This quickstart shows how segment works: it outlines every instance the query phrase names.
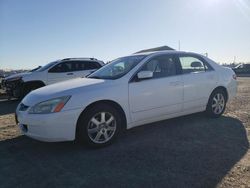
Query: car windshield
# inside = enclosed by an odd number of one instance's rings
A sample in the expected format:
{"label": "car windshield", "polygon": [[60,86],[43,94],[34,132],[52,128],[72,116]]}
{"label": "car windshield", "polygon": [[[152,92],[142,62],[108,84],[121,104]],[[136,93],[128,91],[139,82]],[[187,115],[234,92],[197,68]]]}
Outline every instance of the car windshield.
{"label": "car windshield", "polygon": [[33,72],[36,71],[42,67],[43,66],[39,66],[35,68],[29,71],[29,72]]}
{"label": "car windshield", "polygon": [[119,58],[106,65],[100,69],[88,76],[88,78],[105,79],[116,79],[120,78],[126,74],[131,70],[140,62],[147,56],[145,55],[137,55],[135,56],[130,56]]}
{"label": "car windshield", "polygon": [[57,61],[53,61],[55,62],[51,62],[47,64],[44,66],[43,66],[40,68],[34,71],[36,71],[41,72],[45,70],[46,70],[51,67],[57,63]]}

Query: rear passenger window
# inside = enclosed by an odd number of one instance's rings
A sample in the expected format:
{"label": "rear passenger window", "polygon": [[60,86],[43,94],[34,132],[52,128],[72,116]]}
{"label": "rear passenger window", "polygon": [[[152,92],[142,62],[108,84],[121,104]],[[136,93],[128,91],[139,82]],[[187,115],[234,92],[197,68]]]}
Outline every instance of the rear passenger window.
{"label": "rear passenger window", "polygon": [[64,62],[59,64],[58,64],[54,66],[54,67],[49,70],[50,73],[59,73],[66,72],[70,72],[74,70],[74,66],[73,66],[72,62]]}
{"label": "rear passenger window", "polygon": [[86,69],[85,60],[84,62],[82,61],[75,61],[74,64],[74,71],[81,71]]}
{"label": "rear passenger window", "polygon": [[99,63],[91,61],[77,61],[76,64],[76,71],[86,70],[99,69],[101,66]]}
{"label": "rear passenger window", "polygon": [[183,57],[179,57],[179,58],[181,65],[183,74],[186,74],[194,72],[205,72],[206,70],[210,70],[210,67],[202,61],[199,59],[195,57],[189,56],[181,56]]}
{"label": "rear passenger window", "polygon": [[97,69],[101,67],[101,65],[99,63],[90,61],[75,61],[73,62],[72,63],[72,67],[73,71],[81,71],[86,70]]}
{"label": "rear passenger window", "polygon": [[51,73],[56,73],[69,72],[80,71],[87,70],[98,69],[102,66],[97,62],[91,61],[81,61],[77,60],[79,61],[68,61],[60,63],[56,65],[48,71]]}
{"label": "rear passenger window", "polygon": [[91,61],[92,62],[87,62],[86,64],[86,68],[90,70],[93,69],[99,69],[101,66],[99,63]]}
{"label": "rear passenger window", "polygon": [[173,57],[168,55],[163,55],[151,59],[150,61],[146,63],[142,69],[142,71],[152,71],[153,73],[153,78],[158,78],[172,76],[177,74],[177,71],[175,62]]}

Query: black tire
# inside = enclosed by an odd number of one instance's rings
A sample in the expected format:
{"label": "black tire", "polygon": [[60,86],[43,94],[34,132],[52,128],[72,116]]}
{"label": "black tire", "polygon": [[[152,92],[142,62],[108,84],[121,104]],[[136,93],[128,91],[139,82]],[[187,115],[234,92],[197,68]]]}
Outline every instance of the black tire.
{"label": "black tire", "polygon": [[[227,100],[225,91],[221,89],[215,89],[210,96],[207,106],[206,111],[207,116],[214,118],[218,118],[219,117],[224,113],[226,106],[226,104]],[[220,101],[217,105],[216,100],[217,99],[220,98],[222,99],[217,101]],[[224,102],[224,103],[222,102],[223,100]]]}
{"label": "black tire", "polygon": [[[85,112],[83,112],[80,116],[77,124],[76,137],[77,141],[90,147],[98,148],[99,147],[103,147],[109,145],[114,142],[114,141],[121,131],[122,124],[121,117],[118,110],[112,106],[107,104],[98,104],[93,106]],[[104,127],[108,125],[108,121],[110,120],[111,116],[113,117],[114,121],[111,122],[108,127]],[[99,121],[96,123],[100,123],[98,126],[94,123],[92,121],[93,118]],[[101,121],[102,115],[104,112],[105,114],[105,122]],[[105,135],[111,136],[110,137],[106,142],[105,139]],[[94,128],[97,132],[90,133]],[[112,132],[113,131],[108,129],[112,128],[113,130],[115,126],[115,130]],[[100,138],[95,140],[96,137]],[[99,136],[98,134],[102,136],[97,137]]]}

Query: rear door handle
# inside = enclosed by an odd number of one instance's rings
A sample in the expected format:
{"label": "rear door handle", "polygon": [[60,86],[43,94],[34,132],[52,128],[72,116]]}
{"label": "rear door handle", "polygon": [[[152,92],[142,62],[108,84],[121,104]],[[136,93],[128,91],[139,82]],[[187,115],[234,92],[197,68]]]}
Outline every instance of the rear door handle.
{"label": "rear door handle", "polygon": [[67,75],[73,75],[73,73],[67,73]]}

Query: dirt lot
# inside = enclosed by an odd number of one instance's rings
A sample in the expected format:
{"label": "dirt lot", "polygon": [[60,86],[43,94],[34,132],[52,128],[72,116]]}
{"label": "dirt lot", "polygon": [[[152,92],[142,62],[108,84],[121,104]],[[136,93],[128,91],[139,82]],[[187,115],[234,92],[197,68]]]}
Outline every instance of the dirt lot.
{"label": "dirt lot", "polygon": [[238,187],[250,187],[250,152],[249,148],[250,132],[250,78],[239,78],[239,90],[238,95],[228,106],[224,116],[218,119],[208,119],[202,113],[164,121],[136,128],[128,131],[118,139],[116,143],[106,148],[95,150],[88,149],[73,143],[44,143],[32,140],[21,135],[14,122],[14,117],[13,113],[19,101],[7,101],[0,98],[0,187],[98,187]]}

